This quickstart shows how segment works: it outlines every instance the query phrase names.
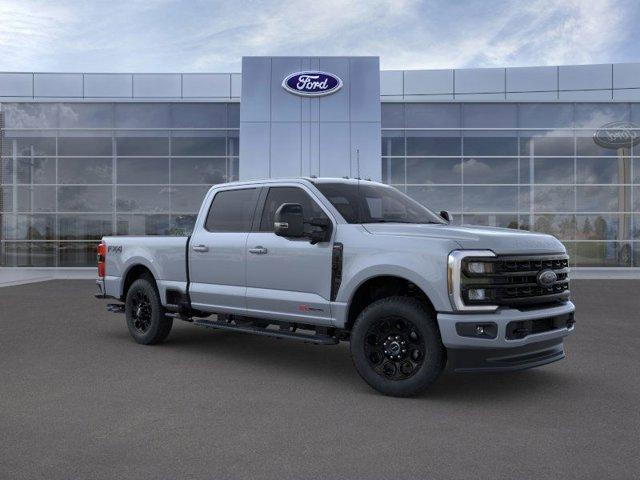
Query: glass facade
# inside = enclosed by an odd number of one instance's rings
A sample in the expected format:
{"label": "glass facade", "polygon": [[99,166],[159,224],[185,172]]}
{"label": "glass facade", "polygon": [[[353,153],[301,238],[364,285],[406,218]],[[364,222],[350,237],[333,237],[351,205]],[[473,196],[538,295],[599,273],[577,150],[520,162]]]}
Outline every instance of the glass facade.
{"label": "glass facade", "polygon": [[640,103],[382,103],[382,177],[384,182],[394,185],[434,210],[448,210],[454,213],[456,223],[516,228],[553,234],[566,244],[574,266],[605,267],[640,267],[640,146],[634,146],[631,139],[613,149],[600,146],[594,139],[595,132],[611,122],[640,123]]}
{"label": "glass facade", "polygon": [[[211,185],[239,178],[239,103],[133,102],[48,103],[44,102],[2,103],[2,162],[0,172],[0,266],[74,267],[95,265],[95,243],[102,235],[175,235],[189,233],[203,195]],[[561,239],[568,248],[574,266],[640,267],[640,147],[629,142],[611,150],[594,142],[594,132],[613,121],[640,124],[640,103],[386,103],[382,103],[382,178],[434,210],[453,211],[456,223],[502,226],[550,233]]]}
{"label": "glass facade", "polygon": [[2,103],[2,114],[4,122],[0,176],[0,266],[74,267],[95,265],[95,241],[104,235],[158,235],[183,234],[190,231],[205,192],[214,184],[234,180],[238,178],[239,103],[145,103]]}

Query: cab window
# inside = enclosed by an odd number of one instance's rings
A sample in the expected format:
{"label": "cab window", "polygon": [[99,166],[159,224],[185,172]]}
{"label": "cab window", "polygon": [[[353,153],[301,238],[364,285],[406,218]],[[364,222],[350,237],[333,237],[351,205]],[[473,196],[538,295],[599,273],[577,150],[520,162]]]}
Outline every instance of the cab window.
{"label": "cab window", "polygon": [[250,232],[252,221],[257,202],[258,193],[258,189],[254,188],[252,189],[241,189],[222,191],[217,193],[214,198],[207,217],[205,225],[206,230],[210,232]]}
{"label": "cab window", "polygon": [[296,187],[270,187],[263,210],[260,225],[260,231],[265,232],[270,232],[274,231],[274,218],[276,210],[284,203],[297,203],[302,206],[305,220],[309,220],[312,218],[317,218],[328,219],[328,217],[317,203],[303,189]]}

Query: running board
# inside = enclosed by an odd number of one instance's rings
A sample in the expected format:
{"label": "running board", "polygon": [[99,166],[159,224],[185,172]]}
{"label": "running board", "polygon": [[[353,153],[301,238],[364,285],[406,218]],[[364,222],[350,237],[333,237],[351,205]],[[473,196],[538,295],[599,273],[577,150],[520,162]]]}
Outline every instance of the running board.
{"label": "running board", "polygon": [[246,326],[234,325],[226,322],[206,320],[194,320],[192,324],[210,328],[219,329],[252,334],[276,338],[296,340],[319,345],[334,345],[339,343],[338,338],[331,336],[318,334],[314,335],[310,335],[280,330],[274,330],[266,328],[262,328],[253,326]]}

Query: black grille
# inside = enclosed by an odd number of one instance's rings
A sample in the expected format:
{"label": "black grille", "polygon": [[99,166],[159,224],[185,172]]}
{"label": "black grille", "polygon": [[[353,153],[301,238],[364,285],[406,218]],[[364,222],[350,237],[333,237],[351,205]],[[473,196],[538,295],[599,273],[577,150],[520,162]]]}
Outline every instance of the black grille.
{"label": "black grille", "polygon": [[[535,305],[567,301],[569,297],[569,278],[568,257],[564,255],[553,255],[551,256],[541,256],[481,258],[466,258],[463,262],[462,296],[465,303],[469,305],[479,305],[486,304],[502,306]],[[489,271],[485,273],[476,273],[470,272],[468,266],[470,262],[480,262],[488,264]],[[540,273],[551,270],[556,276],[556,280],[548,284],[539,280]],[[484,298],[478,299],[473,290],[484,289]]]}

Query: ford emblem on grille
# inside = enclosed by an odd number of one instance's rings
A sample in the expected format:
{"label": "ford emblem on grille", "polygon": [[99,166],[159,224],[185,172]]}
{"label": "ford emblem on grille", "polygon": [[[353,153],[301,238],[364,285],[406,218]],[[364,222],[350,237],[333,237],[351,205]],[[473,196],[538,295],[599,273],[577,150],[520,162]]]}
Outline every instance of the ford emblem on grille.
{"label": "ford emblem on grille", "polygon": [[319,71],[304,71],[290,74],[282,81],[282,87],[289,92],[298,95],[311,97],[322,96],[334,93],[342,87],[343,83],[340,78],[330,73]]}
{"label": "ford emblem on grille", "polygon": [[537,276],[537,283],[540,287],[547,288],[553,285],[557,280],[557,275],[554,271],[550,270],[544,270],[539,272]]}

